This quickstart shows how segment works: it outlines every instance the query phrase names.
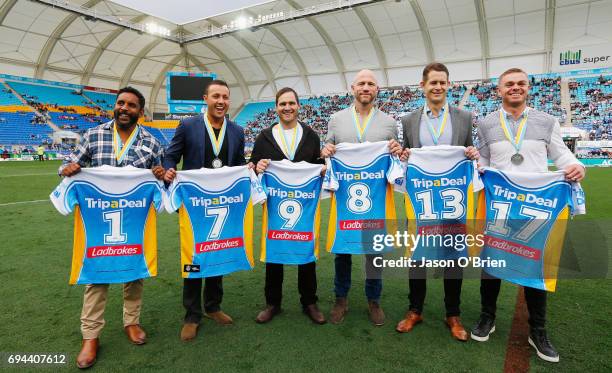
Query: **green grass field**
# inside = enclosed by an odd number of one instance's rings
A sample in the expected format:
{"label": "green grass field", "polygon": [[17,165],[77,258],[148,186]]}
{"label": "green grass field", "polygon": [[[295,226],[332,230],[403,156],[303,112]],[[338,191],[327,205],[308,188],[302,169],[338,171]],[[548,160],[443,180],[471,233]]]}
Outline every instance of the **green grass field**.
{"label": "green grass field", "polygon": [[[301,313],[295,268],[286,267],[284,292],[283,313],[267,325],[257,325],[253,320],[265,303],[263,293],[264,267],[258,260],[255,270],[225,276],[223,309],[233,317],[236,325],[224,327],[204,319],[197,339],[191,343],[180,342],[179,333],[184,313],[181,302],[182,282],[179,272],[178,215],[161,214],[158,221],[159,276],[146,281],[141,323],[149,335],[145,346],[132,346],[123,333],[121,286],[111,286],[106,313],[106,326],[101,337],[101,348],[94,371],[138,371],[146,369],[181,371],[341,371],[471,371],[498,372],[503,369],[507,342],[516,300],[517,287],[504,282],[498,304],[497,330],[487,343],[452,341],[443,321],[444,315],[442,280],[429,280],[424,316],[426,321],[408,334],[397,334],[393,328],[407,310],[408,279],[397,276],[385,279],[382,303],[388,322],[382,327],[372,327],[367,318],[367,307],[363,289],[363,265],[359,259],[353,259],[353,287],[349,298],[350,311],[343,325],[314,325]],[[63,369],[76,370],[74,360],[80,348],[79,318],[82,299],[82,286],[68,286],[71,253],[73,218],[61,216],[48,201],[48,195],[61,179],[55,174],[59,162],[5,162],[0,164],[0,282],[2,288],[0,320],[0,353],[23,352],[65,353],[69,357]],[[561,280],[556,293],[548,298],[548,331],[561,356],[561,362],[556,365],[542,362],[531,353],[531,371],[610,372],[612,343],[610,311],[612,307],[612,281],[608,279],[593,280]],[[587,198],[587,216],[578,218],[587,226],[597,224],[609,241],[612,216],[611,169],[589,169],[584,186]],[[327,315],[333,303],[333,255],[322,253],[318,266],[319,306]],[[479,280],[466,279],[462,288],[462,320],[467,328],[471,327],[480,313]],[[259,243],[261,209],[256,207],[255,243]],[[585,238],[584,250],[577,250],[577,255],[586,262],[590,245]],[[398,215],[403,216],[403,207],[398,203]],[[598,264],[607,270],[611,262]],[[327,211],[328,203],[323,203],[323,211]],[[321,232],[324,241],[326,229]],[[258,259],[258,244],[255,250]]]}

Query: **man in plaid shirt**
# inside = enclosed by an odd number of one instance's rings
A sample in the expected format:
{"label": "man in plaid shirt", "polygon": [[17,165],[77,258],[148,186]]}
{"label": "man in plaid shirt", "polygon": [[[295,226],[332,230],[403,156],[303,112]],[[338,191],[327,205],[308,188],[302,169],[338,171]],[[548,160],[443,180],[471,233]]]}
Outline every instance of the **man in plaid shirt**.
{"label": "man in plaid shirt", "polygon": [[[114,109],[114,120],[108,122],[88,130],[74,153],[67,158],[59,169],[59,174],[66,177],[74,176],[83,167],[95,167],[106,165],[121,167],[130,165],[139,168],[151,169],[156,178],[162,180],[166,170],[161,166],[162,148],[160,142],[136,122],[144,114],[145,98],[139,91],[131,87],[126,87],[119,90]],[[95,363],[99,342],[98,338],[104,325],[104,312],[108,291],[108,284],[92,284],[86,285],[81,316],[81,330],[83,337],[82,347],[77,359],[77,367],[82,368],[90,367]],[[146,334],[139,324],[139,319],[142,301],[143,279],[124,284],[123,294],[124,300],[123,316],[125,330],[129,340],[134,344],[141,345],[146,342]]]}

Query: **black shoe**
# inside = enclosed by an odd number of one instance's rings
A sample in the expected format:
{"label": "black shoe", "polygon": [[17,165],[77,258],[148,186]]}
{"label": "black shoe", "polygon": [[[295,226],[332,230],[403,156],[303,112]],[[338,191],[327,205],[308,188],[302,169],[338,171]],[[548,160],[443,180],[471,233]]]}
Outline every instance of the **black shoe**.
{"label": "black shoe", "polygon": [[559,355],[549,340],[546,333],[545,329],[531,329],[528,341],[531,346],[534,347],[537,353],[538,357],[545,361],[552,362],[559,362]]}
{"label": "black shoe", "polygon": [[489,337],[495,330],[495,320],[488,315],[483,313],[480,317],[476,324],[471,331],[471,338],[477,341],[482,342],[488,341]]}

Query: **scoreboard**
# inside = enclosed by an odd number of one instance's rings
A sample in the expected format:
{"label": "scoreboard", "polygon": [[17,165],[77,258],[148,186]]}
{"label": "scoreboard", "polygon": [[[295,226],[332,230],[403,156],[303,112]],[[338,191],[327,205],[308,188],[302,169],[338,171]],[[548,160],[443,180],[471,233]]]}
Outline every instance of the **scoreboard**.
{"label": "scoreboard", "polygon": [[166,78],[166,84],[168,111],[170,113],[192,113],[196,114],[201,112],[205,105],[203,97],[205,90],[209,83],[216,78],[216,74],[211,73],[168,72]]}

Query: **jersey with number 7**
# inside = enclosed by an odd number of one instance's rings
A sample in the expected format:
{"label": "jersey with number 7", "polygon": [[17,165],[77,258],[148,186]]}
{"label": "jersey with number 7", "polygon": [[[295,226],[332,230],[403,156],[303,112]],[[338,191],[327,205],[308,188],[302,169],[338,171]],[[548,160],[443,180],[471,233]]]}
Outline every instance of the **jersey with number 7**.
{"label": "jersey with number 7", "polygon": [[265,201],[265,195],[259,181],[252,170],[245,166],[236,166],[217,169],[205,169],[178,171],[175,179],[169,188],[166,209],[170,213],[179,210],[179,218],[181,249],[181,269],[183,278],[196,278],[218,276],[241,270],[250,270],[253,266],[253,205]]}

